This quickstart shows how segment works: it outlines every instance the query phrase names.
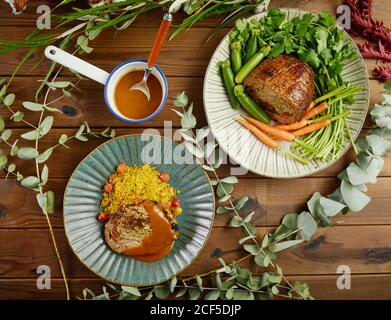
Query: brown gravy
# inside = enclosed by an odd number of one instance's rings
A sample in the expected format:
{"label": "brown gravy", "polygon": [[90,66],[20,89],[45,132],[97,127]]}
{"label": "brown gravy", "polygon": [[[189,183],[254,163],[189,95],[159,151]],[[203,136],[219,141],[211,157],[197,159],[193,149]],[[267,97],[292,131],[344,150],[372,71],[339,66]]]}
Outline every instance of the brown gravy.
{"label": "brown gravy", "polygon": [[141,246],[133,248],[126,250],[125,254],[134,257],[138,260],[149,262],[159,260],[163,258],[168,255],[171,250],[172,245],[174,241],[174,233],[171,226],[170,222],[165,218],[163,213],[155,207],[155,206],[152,202],[146,201],[143,205],[145,209],[148,213],[150,218],[152,230],[152,234],[144,239]]}
{"label": "brown gravy", "polygon": [[116,105],[119,112],[125,117],[129,119],[134,119],[136,120],[145,118],[152,114],[160,105],[162,98],[162,88],[158,79],[151,73],[147,81],[151,96],[151,101],[148,101],[145,95],[140,91],[136,90],[128,90],[131,86],[141,81],[144,75],[144,70],[133,70],[122,76],[116,85],[114,96]]}

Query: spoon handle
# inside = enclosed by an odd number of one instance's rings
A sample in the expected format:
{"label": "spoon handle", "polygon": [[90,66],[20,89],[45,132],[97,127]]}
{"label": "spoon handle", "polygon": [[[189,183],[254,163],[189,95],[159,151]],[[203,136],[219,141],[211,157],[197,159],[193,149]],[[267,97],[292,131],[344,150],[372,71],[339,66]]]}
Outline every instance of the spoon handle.
{"label": "spoon handle", "polygon": [[172,20],[172,16],[170,13],[166,13],[164,16],[154,42],[148,61],[148,67],[151,68],[155,65],[157,59],[160,53],[160,51],[164,43],[168,33]]}

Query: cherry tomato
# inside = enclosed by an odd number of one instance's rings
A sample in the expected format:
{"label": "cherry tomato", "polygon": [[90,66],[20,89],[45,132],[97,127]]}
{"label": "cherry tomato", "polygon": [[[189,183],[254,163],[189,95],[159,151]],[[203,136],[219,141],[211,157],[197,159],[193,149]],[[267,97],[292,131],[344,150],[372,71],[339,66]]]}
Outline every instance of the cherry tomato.
{"label": "cherry tomato", "polygon": [[104,191],[108,193],[112,192],[113,188],[113,185],[110,183],[106,183],[104,187]]}
{"label": "cherry tomato", "polygon": [[124,174],[127,168],[127,165],[123,163],[122,163],[118,165],[117,168],[117,173],[122,174]]}
{"label": "cherry tomato", "polygon": [[182,208],[180,207],[176,207],[173,212],[174,216],[177,216],[181,214],[182,212]]}
{"label": "cherry tomato", "polygon": [[168,172],[164,172],[160,173],[160,180],[164,182],[167,182],[170,178],[170,176]]}
{"label": "cherry tomato", "polygon": [[98,216],[98,220],[101,222],[104,222],[108,220],[109,218],[109,214],[105,212],[101,212]]}
{"label": "cherry tomato", "polygon": [[180,200],[176,198],[174,198],[171,202],[171,206],[174,208],[179,207],[180,205]]}

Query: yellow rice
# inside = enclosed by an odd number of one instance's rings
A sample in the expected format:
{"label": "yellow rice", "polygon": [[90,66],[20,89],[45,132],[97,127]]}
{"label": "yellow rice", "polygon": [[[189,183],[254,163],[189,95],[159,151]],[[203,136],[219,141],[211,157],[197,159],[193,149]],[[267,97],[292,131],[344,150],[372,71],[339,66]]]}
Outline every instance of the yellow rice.
{"label": "yellow rice", "polygon": [[110,193],[103,192],[101,206],[106,213],[115,213],[123,205],[136,205],[146,200],[151,200],[159,203],[170,202],[178,192],[167,183],[160,180],[160,174],[157,169],[146,164],[139,166],[128,166],[123,174],[115,172],[109,177],[108,182],[112,184],[114,188]]}

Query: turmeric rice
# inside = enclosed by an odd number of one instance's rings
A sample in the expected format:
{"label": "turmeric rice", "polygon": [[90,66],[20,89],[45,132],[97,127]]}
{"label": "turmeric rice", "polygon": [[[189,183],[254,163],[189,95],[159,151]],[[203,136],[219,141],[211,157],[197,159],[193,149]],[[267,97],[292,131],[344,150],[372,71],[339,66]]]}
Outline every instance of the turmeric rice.
{"label": "turmeric rice", "polygon": [[170,203],[175,197],[178,191],[160,178],[160,172],[155,168],[147,164],[140,166],[129,166],[125,164],[120,164],[117,169],[108,179],[103,191],[102,196],[101,206],[106,214],[112,214],[118,211],[121,206],[132,205],[137,205],[147,200],[151,200],[159,204]]}

